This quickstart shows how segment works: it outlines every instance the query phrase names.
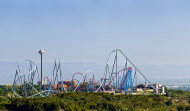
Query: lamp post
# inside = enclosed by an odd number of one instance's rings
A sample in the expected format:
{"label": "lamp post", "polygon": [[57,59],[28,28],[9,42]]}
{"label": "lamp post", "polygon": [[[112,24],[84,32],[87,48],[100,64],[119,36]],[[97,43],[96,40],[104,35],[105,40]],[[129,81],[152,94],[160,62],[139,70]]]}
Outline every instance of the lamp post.
{"label": "lamp post", "polygon": [[41,55],[41,77],[40,90],[42,86],[42,78],[43,76],[42,77],[43,70],[42,63],[43,61],[42,56],[44,52],[45,54],[45,51],[43,50],[39,50],[39,54]]}

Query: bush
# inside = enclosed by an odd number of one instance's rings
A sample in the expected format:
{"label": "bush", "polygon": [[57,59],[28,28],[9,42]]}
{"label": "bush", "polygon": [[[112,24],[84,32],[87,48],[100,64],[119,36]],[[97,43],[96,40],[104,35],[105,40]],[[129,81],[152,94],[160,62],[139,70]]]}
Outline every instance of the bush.
{"label": "bush", "polygon": [[177,107],[177,110],[180,111],[185,110],[185,107],[181,105]]}
{"label": "bush", "polygon": [[188,111],[190,110],[190,106],[187,106],[185,110]]}
{"label": "bush", "polygon": [[171,99],[167,101],[166,104],[167,106],[171,106],[173,104]]}
{"label": "bush", "polygon": [[7,110],[4,104],[0,104],[0,110]]}
{"label": "bush", "polygon": [[63,109],[67,107],[67,103],[63,101],[60,101],[59,103],[61,108]]}

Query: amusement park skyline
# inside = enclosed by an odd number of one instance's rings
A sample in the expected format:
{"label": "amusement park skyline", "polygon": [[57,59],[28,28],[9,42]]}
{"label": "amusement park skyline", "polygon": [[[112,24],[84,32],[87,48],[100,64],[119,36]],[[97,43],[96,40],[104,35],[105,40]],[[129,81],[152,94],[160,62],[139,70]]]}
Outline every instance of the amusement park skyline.
{"label": "amusement park skyline", "polygon": [[38,50],[42,49],[46,51],[44,55],[44,63],[52,63],[57,56],[61,62],[94,62],[100,65],[104,65],[109,54],[114,49],[121,49],[136,65],[157,64],[173,64],[177,65],[190,64],[190,52],[188,51],[190,46],[189,42],[190,40],[190,15],[189,10],[190,0],[160,0],[155,1],[149,0],[143,1],[139,0],[135,1],[123,0],[119,1],[111,0],[107,1],[107,0],[86,1],[82,0],[78,1],[71,0],[67,1],[65,0],[49,1],[45,0],[37,1],[39,0],[26,1],[22,0],[14,1],[1,0],[0,3],[0,25],[0,35],[1,39],[0,50],[1,52],[0,57],[0,61],[14,62],[26,59],[29,59],[38,63],[40,62],[40,55],[38,54]]}

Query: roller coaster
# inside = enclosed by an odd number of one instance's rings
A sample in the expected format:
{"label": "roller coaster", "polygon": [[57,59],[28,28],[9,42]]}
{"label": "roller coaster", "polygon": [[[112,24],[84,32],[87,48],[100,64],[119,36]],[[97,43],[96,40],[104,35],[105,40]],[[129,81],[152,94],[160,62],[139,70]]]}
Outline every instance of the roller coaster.
{"label": "roller coaster", "polygon": [[[104,73],[102,77],[100,79],[93,71],[89,70],[83,73],[79,72],[74,73],[71,80],[69,81],[63,81],[66,79],[63,74],[62,76],[61,64],[58,58],[56,58],[53,66],[52,77],[48,78],[50,77],[45,76],[43,80],[44,81],[40,81],[37,65],[33,61],[29,60],[25,60],[21,62],[19,62],[16,68],[15,78],[14,79],[12,89],[12,93],[17,97],[43,97],[53,95],[60,92],[77,92],[81,91],[86,92],[109,92],[131,94],[135,93],[135,89],[138,83],[138,82],[143,81],[148,84],[154,89],[155,89],[155,85],[154,87],[150,82],[144,75],[121,50],[117,49],[115,49],[109,54],[105,67]],[[24,64],[25,68],[27,66],[26,72],[23,71],[22,66],[24,66],[20,64]],[[42,87],[41,88],[39,84],[40,82],[42,83]],[[34,84],[37,83],[38,81],[38,84]],[[137,79],[138,76],[138,81]]]}

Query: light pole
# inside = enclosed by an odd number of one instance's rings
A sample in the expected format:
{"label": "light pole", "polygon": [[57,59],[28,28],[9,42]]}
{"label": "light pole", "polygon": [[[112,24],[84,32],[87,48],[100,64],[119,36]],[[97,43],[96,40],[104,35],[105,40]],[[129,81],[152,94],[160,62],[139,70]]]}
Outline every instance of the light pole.
{"label": "light pole", "polygon": [[45,51],[43,50],[39,50],[39,54],[41,55],[41,77],[40,90],[42,86],[42,76],[43,78],[42,73],[43,69],[42,64],[43,61],[42,56],[44,52],[45,54]]}

